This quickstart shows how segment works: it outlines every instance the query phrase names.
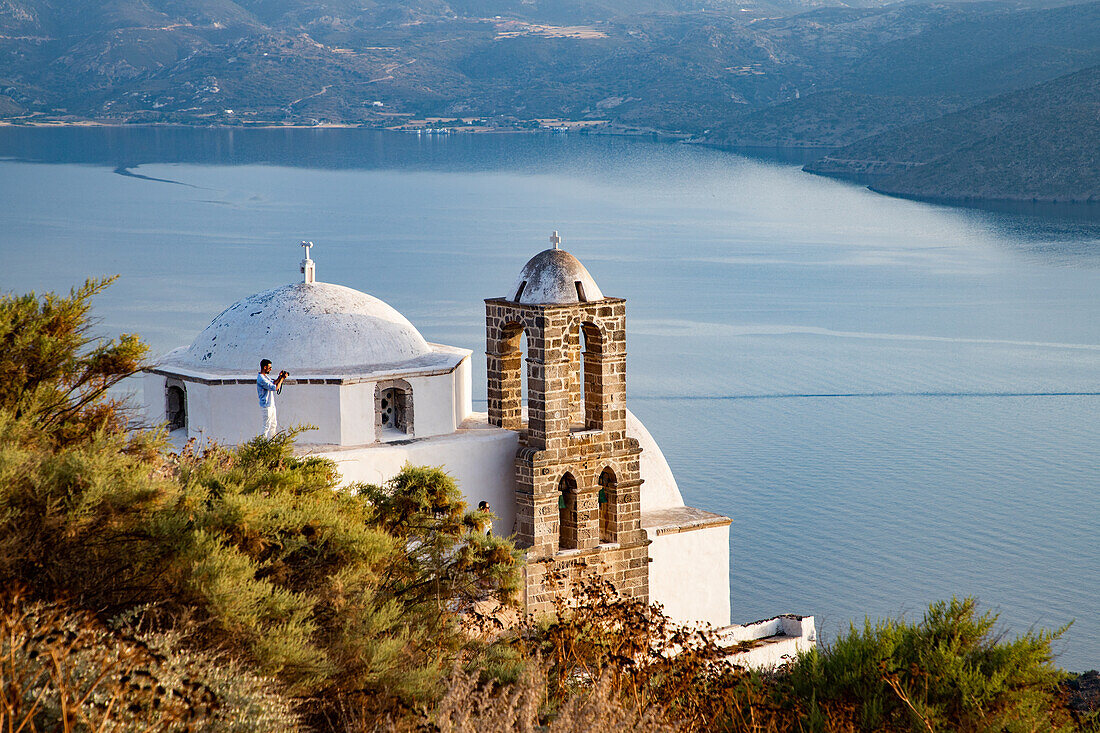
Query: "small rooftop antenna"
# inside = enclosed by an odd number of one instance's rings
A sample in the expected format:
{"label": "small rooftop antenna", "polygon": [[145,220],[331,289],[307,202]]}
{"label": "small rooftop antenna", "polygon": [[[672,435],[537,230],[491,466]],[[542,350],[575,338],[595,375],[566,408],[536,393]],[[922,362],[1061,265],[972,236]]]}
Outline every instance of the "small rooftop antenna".
{"label": "small rooftop antenna", "polygon": [[305,255],[300,264],[300,270],[303,275],[303,283],[315,283],[315,263],[310,257],[310,249],[314,246],[312,241],[303,241],[299,245],[303,247]]}
{"label": "small rooftop antenna", "polygon": [[554,230],[550,238],[550,242],[553,244],[553,249],[558,250],[561,242],[561,238],[560,238],[557,230]]}

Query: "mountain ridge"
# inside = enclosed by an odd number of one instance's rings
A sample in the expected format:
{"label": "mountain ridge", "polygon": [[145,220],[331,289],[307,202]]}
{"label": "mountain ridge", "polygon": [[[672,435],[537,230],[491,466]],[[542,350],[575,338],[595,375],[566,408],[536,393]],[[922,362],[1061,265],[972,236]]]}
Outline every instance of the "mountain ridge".
{"label": "mountain ridge", "polygon": [[869,181],[873,190],[894,195],[945,200],[1025,200],[1051,202],[1100,201],[1100,66],[1095,66],[1022,90],[1001,95],[973,107],[867,138],[834,152],[804,167],[808,172]]}
{"label": "mountain ridge", "polygon": [[[1066,4],[1016,2],[916,3],[838,2],[812,7],[814,0],[642,0],[632,6],[613,0],[223,0],[0,0],[0,119],[14,124],[94,120],[118,123],[357,125],[391,127],[417,117],[479,118],[490,127],[525,125],[547,118],[609,122],[617,130],[664,131],[723,146],[777,146],[841,148],[899,130],[937,136],[933,122],[975,108],[973,114],[1001,114],[985,102],[1100,65],[1100,1]],[[892,155],[871,158],[855,149],[809,169],[829,176],[875,175],[877,185],[925,191],[940,189],[916,178],[949,169]],[[1022,161],[1028,144],[1047,151],[1044,134],[1013,130],[1039,124],[1020,118],[988,143]],[[1062,186],[1052,178],[1049,186],[997,192],[966,188],[968,195],[1021,196]],[[1048,115],[1041,120],[1048,137],[1061,140],[1065,126]],[[965,148],[972,163],[995,167],[972,139]],[[1078,90],[1087,104],[1097,89],[1085,84]],[[1021,187],[1021,179],[1006,174],[997,179]],[[872,159],[896,169],[870,170]],[[965,189],[955,182],[942,191]]]}

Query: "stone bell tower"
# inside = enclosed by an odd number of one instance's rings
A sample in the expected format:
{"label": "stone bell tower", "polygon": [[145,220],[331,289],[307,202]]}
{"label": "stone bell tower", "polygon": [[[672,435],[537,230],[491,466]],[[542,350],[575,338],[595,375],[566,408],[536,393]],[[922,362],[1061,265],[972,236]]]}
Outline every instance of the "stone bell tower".
{"label": "stone bell tower", "polygon": [[[557,232],[550,238],[553,246],[529,260],[507,297],[486,299],[488,410],[490,424],[520,432],[516,462],[516,544],[528,550],[524,604],[530,613],[552,610],[554,593],[568,592],[568,584],[589,572],[611,581],[623,596],[649,600],[647,536],[640,523],[640,444],[626,435],[625,300],[605,297],[585,268],[574,256],[559,248]],[[551,571],[565,579],[564,587],[546,582]],[[526,395],[521,369],[526,364]]]}

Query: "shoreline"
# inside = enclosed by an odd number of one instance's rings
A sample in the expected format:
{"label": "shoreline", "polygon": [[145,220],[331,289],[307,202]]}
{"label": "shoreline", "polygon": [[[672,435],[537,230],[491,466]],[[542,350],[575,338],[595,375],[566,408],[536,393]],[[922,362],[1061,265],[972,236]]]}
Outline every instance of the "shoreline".
{"label": "shoreline", "polygon": [[538,133],[637,136],[652,136],[675,140],[694,141],[695,136],[687,133],[636,126],[628,126],[602,121],[562,121],[564,127],[526,127],[514,126],[489,127],[458,124],[441,127],[429,127],[425,125],[409,127],[409,122],[399,126],[391,126],[368,123],[336,123],[302,124],[265,121],[245,122],[238,124],[171,122],[126,122],[99,120],[20,120],[0,119],[0,128],[25,128],[40,129],[63,128],[134,128],[149,127],[222,130],[271,129],[356,129],[413,134],[441,135]]}
{"label": "shoreline", "polygon": [[862,186],[878,195],[939,205],[993,210],[1017,207],[1055,208],[1059,210],[1038,213],[1072,215],[1088,214],[1088,219],[1100,219],[1100,199],[1084,197],[1037,197],[1010,194],[994,197],[967,197],[933,196],[889,191],[876,188],[872,176],[826,172],[810,169],[798,156],[829,152],[830,148],[810,146],[776,147],[752,146],[734,146],[718,143],[692,134],[608,123],[574,125],[563,128],[546,126],[534,127],[496,127],[455,125],[440,133],[441,128],[389,126],[367,123],[341,123],[301,124],[265,121],[261,122],[236,124],[171,122],[125,122],[102,120],[22,120],[0,119],[0,129],[81,129],[104,128],[120,129],[149,128],[231,131],[260,130],[354,130],[433,137],[448,137],[455,135],[577,134],[625,137],[651,137],[659,140],[698,145],[733,154],[790,165],[798,165],[804,173]]}

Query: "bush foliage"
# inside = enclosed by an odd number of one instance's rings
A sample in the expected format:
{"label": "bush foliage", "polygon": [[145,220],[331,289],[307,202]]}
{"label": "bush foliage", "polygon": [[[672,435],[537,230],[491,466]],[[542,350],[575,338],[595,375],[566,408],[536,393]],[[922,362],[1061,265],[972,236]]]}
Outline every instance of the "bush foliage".
{"label": "bush foliage", "polygon": [[95,612],[103,621],[139,609],[151,630],[183,632],[189,645],[242,660],[302,703],[299,709],[324,718],[329,700],[340,696],[362,704],[416,708],[436,696],[445,670],[474,643],[459,624],[463,606],[487,599],[509,603],[517,586],[519,558],[510,542],[476,532],[480,515],[467,511],[457,486],[441,469],[408,467],[384,486],[340,486],[332,461],[293,455],[293,434],[255,440],[234,449],[211,445],[171,453],[159,433],[125,431],[120,403],[106,398],[106,390],[137,368],[145,347],[136,341],[94,342],[87,337],[89,300],[105,283],[91,283],[66,298],[5,297],[0,302],[0,333],[22,359],[17,380],[22,387],[0,395],[0,572],[5,588],[23,588],[31,601],[64,602]]}
{"label": "bush foliage", "polygon": [[333,462],[294,453],[292,432],[234,447],[188,445],[173,453],[161,432],[128,430],[124,406],[107,391],[140,366],[146,348],[133,336],[105,342],[90,337],[90,299],[110,281],[93,281],[67,295],[0,297],[0,362],[10,379],[0,381],[0,723],[3,730],[324,730],[425,729],[455,731],[616,729],[762,731],[985,731],[1066,730],[1095,723],[1072,715],[1057,693],[1064,675],[1052,664],[1051,645],[1058,632],[1004,639],[971,599],[934,604],[921,622],[870,623],[801,658],[780,673],[749,672],[729,664],[711,632],[674,627],[656,607],[620,597],[599,582],[581,583],[553,615],[504,628],[499,611],[515,603],[523,557],[509,541],[479,532],[484,516],[468,510],[454,481],[440,468],[407,466],[384,486],[340,486]]}
{"label": "bush foliage", "polygon": [[124,733],[153,730],[169,732],[204,731],[211,733],[290,733],[300,728],[289,701],[273,689],[273,684],[234,662],[182,648],[172,635],[108,630],[91,615],[52,604],[26,602],[17,595],[9,597],[0,611],[0,728],[6,731],[92,730]]}

